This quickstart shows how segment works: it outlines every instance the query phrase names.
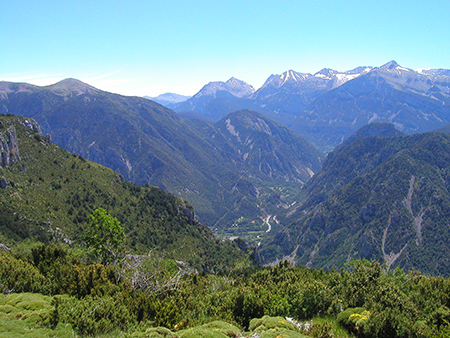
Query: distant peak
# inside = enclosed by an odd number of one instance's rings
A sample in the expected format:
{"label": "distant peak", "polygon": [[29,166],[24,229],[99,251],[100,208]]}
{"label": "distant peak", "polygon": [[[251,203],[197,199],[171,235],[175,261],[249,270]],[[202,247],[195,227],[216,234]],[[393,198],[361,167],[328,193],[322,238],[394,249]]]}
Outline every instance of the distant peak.
{"label": "distant peak", "polygon": [[249,84],[244,81],[238,79],[234,77],[232,77],[224,84],[229,85],[237,85],[250,86]]}
{"label": "distant peak", "polygon": [[64,79],[58,82],[57,84],[63,83],[70,84],[86,84],[81,81],[77,79],[73,78],[68,78]]}
{"label": "distant peak", "polygon": [[316,73],[317,74],[322,74],[326,75],[331,74],[336,72],[335,70],[328,68],[323,68],[323,69]]}
{"label": "distant peak", "polygon": [[68,78],[47,87],[56,94],[61,95],[66,95],[74,93],[78,96],[87,92],[98,91],[98,89],[79,80],[72,78]]}
{"label": "distant peak", "polygon": [[231,77],[227,82],[227,83],[238,82],[244,82],[234,77]]}
{"label": "distant peak", "polygon": [[281,75],[282,78],[287,78],[285,79],[294,78],[295,80],[296,76],[297,73],[296,72],[292,70],[289,70],[284,72]]}
{"label": "distant peak", "polygon": [[95,88],[85,83],[77,79],[73,78],[67,78],[51,86],[58,86],[77,87],[86,87]]}
{"label": "distant peak", "polygon": [[174,104],[178,103],[183,102],[189,99],[191,96],[182,95],[174,93],[165,93],[157,96],[156,97],[144,96],[144,98],[152,100],[157,102],[163,105],[169,103]]}
{"label": "distant peak", "polygon": [[310,75],[310,74],[299,73],[292,70],[288,70],[280,75],[280,81],[281,81],[280,85],[282,85],[287,82],[295,82],[297,83],[301,81],[305,81]]}
{"label": "distant peak", "polygon": [[371,66],[360,66],[358,67],[353,69],[346,72],[348,74],[365,74],[373,70],[373,67]]}
{"label": "distant peak", "polygon": [[239,98],[245,97],[249,96],[255,92],[255,90],[252,86],[241,80],[232,77],[226,82],[218,81],[209,83],[202,88],[198,93],[193,96],[197,98],[202,96],[209,95],[215,96],[218,91],[225,91]]}
{"label": "distant peak", "polygon": [[332,69],[328,68],[324,68],[318,72],[313,75],[316,77],[317,77],[329,80],[338,72]]}
{"label": "distant peak", "polygon": [[395,61],[393,60],[381,66],[380,68],[389,70],[393,69],[397,67],[400,67],[398,63]]}
{"label": "distant peak", "polygon": [[400,75],[403,73],[408,72],[415,72],[412,70],[401,66],[395,61],[391,61],[380,67],[380,69],[382,69],[390,73]]}

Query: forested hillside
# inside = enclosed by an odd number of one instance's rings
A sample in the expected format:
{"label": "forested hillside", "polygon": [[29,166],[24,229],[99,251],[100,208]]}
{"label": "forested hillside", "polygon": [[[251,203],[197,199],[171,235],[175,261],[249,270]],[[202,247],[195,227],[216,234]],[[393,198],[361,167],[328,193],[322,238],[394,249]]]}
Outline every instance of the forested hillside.
{"label": "forested hillside", "polygon": [[198,267],[202,266],[206,269],[214,269],[232,265],[244,257],[236,245],[229,242],[220,242],[216,240],[211,230],[197,221],[194,210],[187,202],[154,187],[131,184],[120,175],[101,165],[69,153],[40,134],[38,125],[31,119],[12,116],[2,116],[0,120],[0,134],[2,158],[9,158],[8,163],[3,163],[0,172],[1,187],[0,192],[0,242],[8,246],[28,238],[36,239],[46,243],[60,241],[79,246],[83,246],[88,216],[99,208],[105,208],[109,214],[118,219],[124,228],[126,235],[126,252],[143,254],[155,249],[170,258],[177,259]]}
{"label": "forested hillside", "polygon": [[[272,152],[272,160],[268,164],[265,157],[250,161],[255,156],[245,159],[244,144],[247,140],[242,138],[238,147],[235,141],[232,146],[236,152],[244,150],[242,154],[228,152],[227,143],[216,142],[211,135],[184,120],[174,112],[152,101],[142,98],[124,96],[103,91],[75,79],[67,79],[50,86],[42,87],[22,83],[0,82],[0,112],[34,118],[40,125],[44,133],[50,134],[54,142],[69,151],[106,166],[121,174],[127,180],[141,185],[150,184],[189,201],[195,208],[200,221],[224,236],[232,237],[236,236],[232,225],[244,221],[246,225],[252,224],[252,231],[247,240],[256,242],[257,236],[264,237],[267,226],[264,221],[278,209],[282,210],[283,198],[289,202],[299,191],[301,184],[291,184],[297,181],[303,182],[319,169],[322,156],[311,144],[280,125],[261,115],[256,119],[256,112],[249,118],[248,112],[246,123],[232,124],[229,128],[240,128],[240,133],[253,134],[253,144],[247,143],[247,147],[261,148],[265,154]],[[275,134],[277,142],[291,143],[299,156],[292,157],[289,147],[279,147],[272,151]],[[269,131],[272,135],[251,129],[259,121],[270,126]],[[283,165],[274,167],[275,172],[269,167],[279,161],[274,156],[283,159]]]}
{"label": "forested hillside", "polygon": [[308,182],[303,191],[303,203],[298,206],[293,216],[296,220],[279,232],[273,241],[263,246],[263,258],[270,260],[286,257],[297,263],[319,268],[339,268],[347,261],[354,258],[375,259],[386,263],[389,268],[417,269],[429,273],[448,276],[450,272],[450,253],[448,243],[450,239],[449,219],[450,136],[442,133],[426,133],[407,136],[372,136],[357,138],[329,154],[321,171]]}
{"label": "forested hillside", "polygon": [[[175,337],[293,337],[441,337],[450,333],[450,285],[448,279],[424,275],[416,270],[406,273],[401,268],[392,269],[403,257],[399,256],[382,264],[375,261],[350,261],[342,269],[325,271],[302,266],[293,268],[286,260],[272,267],[257,268],[251,258],[251,250],[242,242],[220,242],[213,237],[212,232],[197,221],[193,209],[186,202],[153,187],[131,184],[109,169],[63,150],[41,134],[38,126],[32,119],[4,115],[0,120],[1,172],[0,257],[0,335],[34,337],[44,336]],[[428,233],[429,220],[446,219],[445,190],[449,136],[437,133],[412,136],[374,137],[359,138],[330,156],[323,172],[346,170],[347,176],[331,184],[330,196],[323,195],[323,210],[330,210],[326,204],[336,198],[333,191],[342,191],[343,205],[352,217],[363,196],[377,197],[376,192],[383,191],[384,207],[403,205],[406,215],[393,214],[406,218],[409,213],[422,212],[421,234],[415,227],[405,247],[417,245],[416,251],[408,251],[410,260],[413,253],[432,253],[433,257],[417,256],[445,265],[436,239],[434,249],[419,251],[430,241]],[[385,251],[400,242],[392,216],[383,243]],[[388,181],[368,195],[365,183],[385,177],[381,173],[388,173]],[[363,213],[355,219],[377,226],[370,212]],[[102,229],[120,230],[112,237],[99,235]],[[401,178],[407,179],[405,193],[394,191],[405,185]],[[440,183],[440,178],[445,185],[425,184],[429,180]],[[420,208],[426,200],[429,213]],[[105,237],[113,240],[103,247]],[[435,233],[446,236],[441,227]],[[365,177],[372,173],[379,173],[375,178]],[[323,180],[326,175],[317,175],[317,180]],[[384,171],[377,172],[378,166],[383,166]],[[316,256],[323,259],[324,250]]]}

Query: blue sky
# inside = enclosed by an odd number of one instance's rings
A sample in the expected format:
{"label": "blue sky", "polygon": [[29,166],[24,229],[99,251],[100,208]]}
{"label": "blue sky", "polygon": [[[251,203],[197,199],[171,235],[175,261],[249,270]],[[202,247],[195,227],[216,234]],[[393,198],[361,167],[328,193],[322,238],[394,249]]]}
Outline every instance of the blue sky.
{"label": "blue sky", "polygon": [[318,0],[264,1],[230,0],[224,1],[164,0],[160,1],[88,0],[59,1],[41,0],[5,0],[0,2],[0,80],[47,85],[69,77],[79,79],[101,89],[126,95],[153,96],[167,92],[193,95],[210,81],[227,81],[231,76],[243,80],[258,89],[271,74],[279,74],[290,69],[300,72],[314,73],[325,67],[340,70],[348,70],[360,66],[379,66],[391,60],[409,68],[450,68],[450,1],[374,1],[352,0],[344,1]]}

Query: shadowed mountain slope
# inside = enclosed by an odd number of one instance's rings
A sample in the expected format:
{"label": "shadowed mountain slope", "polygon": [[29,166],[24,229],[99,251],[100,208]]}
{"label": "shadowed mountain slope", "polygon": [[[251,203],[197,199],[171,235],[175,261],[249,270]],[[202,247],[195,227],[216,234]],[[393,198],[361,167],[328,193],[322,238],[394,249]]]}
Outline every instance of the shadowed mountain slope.
{"label": "shadowed mountain slope", "polygon": [[212,269],[233,265],[236,260],[242,259],[243,255],[234,243],[220,242],[213,236],[211,230],[197,221],[193,208],[186,202],[155,187],[147,186],[142,187],[124,180],[122,176],[103,166],[85,159],[77,155],[71,154],[42,136],[38,126],[32,119],[13,116],[0,116],[0,134],[2,158],[13,154],[14,160],[0,166],[0,242],[8,246],[31,237],[44,242],[61,241],[71,244],[84,245],[84,233],[87,229],[87,216],[98,208],[104,208],[113,216],[118,218],[125,230],[127,251],[144,254],[153,249],[166,254],[169,257],[190,263],[198,267],[202,266]]}
{"label": "shadowed mountain slope", "polygon": [[398,129],[407,134],[417,133],[430,131],[449,122],[450,118],[450,77],[420,73],[400,66],[392,61],[381,67],[377,68],[317,97],[305,110],[297,115],[288,126],[293,130],[303,135],[317,146],[324,149],[332,149],[359,128],[369,123],[382,121],[394,123]]}
{"label": "shadowed mountain slope", "polygon": [[[284,162],[283,166],[275,168],[275,177],[271,177],[272,172],[261,158],[262,170],[243,160],[239,166],[232,162],[220,145],[210,140],[208,134],[187,122],[172,111],[154,102],[143,98],[122,96],[105,92],[73,79],[68,79],[51,86],[40,87],[23,84],[0,82],[0,112],[33,117],[39,122],[44,133],[51,134],[53,141],[68,150],[119,172],[128,180],[141,184],[152,184],[187,200],[195,206],[201,221],[215,229],[226,229],[242,217],[264,234],[265,230],[264,219],[276,209],[282,199],[297,194],[301,185],[290,183],[304,181],[312,174],[306,168],[314,172],[318,170],[318,161],[310,161],[302,165],[301,175],[291,168],[300,167],[297,158],[310,158],[300,151],[293,160],[296,164],[288,164],[290,155],[282,155],[281,149],[277,150]],[[310,144],[303,148],[303,152],[316,151]],[[276,182],[270,178],[280,178]],[[291,184],[287,190],[285,184]],[[321,157],[314,154],[313,158]],[[283,151],[290,151],[285,147]]]}
{"label": "shadowed mountain slope", "polygon": [[290,215],[296,220],[275,235],[273,240],[263,245],[262,256],[267,260],[288,258],[299,264],[324,268],[340,267],[351,259],[364,258],[385,261],[390,268],[398,266],[408,269],[416,268],[428,273],[450,275],[450,230],[448,226],[450,218],[449,208],[450,194],[450,136],[439,133],[426,133],[409,136],[371,136],[359,138],[329,154],[321,171],[306,184],[303,191],[303,203]]}

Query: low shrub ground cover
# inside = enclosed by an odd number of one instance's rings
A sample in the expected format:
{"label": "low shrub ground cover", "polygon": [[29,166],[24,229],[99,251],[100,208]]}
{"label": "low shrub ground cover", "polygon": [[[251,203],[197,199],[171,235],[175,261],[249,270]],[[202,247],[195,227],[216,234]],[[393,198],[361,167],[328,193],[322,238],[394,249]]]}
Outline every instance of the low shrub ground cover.
{"label": "low shrub ground cover", "polygon": [[[148,255],[141,259],[127,260],[127,266],[84,263],[79,254],[73,255],[70,249],[36,245],[30,253],[15,256],[9,252],[0,251],[0,281],[3,293],[0,298],[1,335],[24,334],[36,330],[62,336],[68,332],[82,336],[185,337],[236,337],[240,336],[267,337],[300,337],[305,336],[322,337],[438,337],[449,330],[450,314],[450,282],[447,278],[425,276],[416,271],[407,273],[402,270],[388,271],[377,262],[354,261],[341,271],[325,271],[291,266],[285,261],[273,267],[239,270],[220,275],[201,273],[188,269],[182,263],[168,260],[159,255]],[[140,267],[147,267],[138,271],[129,265],[134,261],[139,261]]]}

